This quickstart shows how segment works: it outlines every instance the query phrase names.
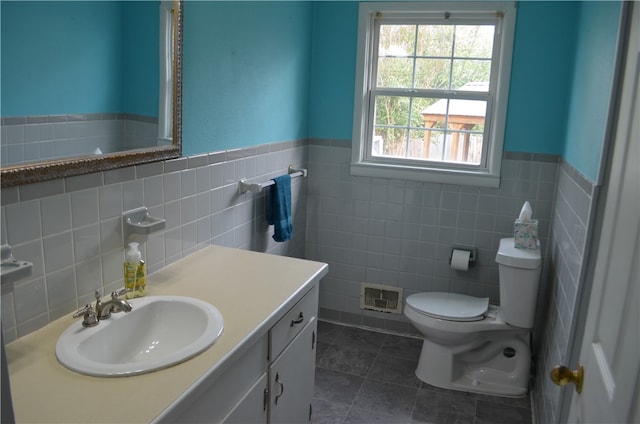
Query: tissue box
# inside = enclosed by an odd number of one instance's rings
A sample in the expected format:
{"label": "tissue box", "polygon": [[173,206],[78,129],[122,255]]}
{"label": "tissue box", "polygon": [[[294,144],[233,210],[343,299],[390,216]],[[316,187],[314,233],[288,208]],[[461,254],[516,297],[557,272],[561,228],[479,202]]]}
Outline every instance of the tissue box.
{"label": "tissue box", "polygon": [[523,249],[536,249],[538,246],[537,242],[538,234],[538,221],[536,220],[524,221],[516,218],[514,225],[514,233],[515,247]]}

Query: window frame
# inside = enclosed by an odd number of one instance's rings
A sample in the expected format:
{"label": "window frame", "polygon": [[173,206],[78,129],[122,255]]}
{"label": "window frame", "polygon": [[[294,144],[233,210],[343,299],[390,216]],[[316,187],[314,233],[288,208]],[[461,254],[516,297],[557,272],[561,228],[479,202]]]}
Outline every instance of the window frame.
{"label": "window frame", "polygon": [[[516,4],[512,2],[422,2],[411,3],[397,2],[360,3],[359,10],[356,86],[354,102],[353,144],[351,166],[351,174],[357,176],[415,180],[419,181],[488,187],[499,187],[500,169],[503,150],[515,26]],[[494,47],[499,49],[493,52],[491,77],[485,125],[485,136],[483,140],[483,158],[479,166],[455,163],[375,156],[370,154],[375,116],[375,97],[372,93],[376,80],[377,39],[374,34],[378,20],[408,24],[425,23],[431,24],[446,23],[475,24],[497,20]],[[456,93],[452,90],[440,90],[442,94],[455,97]]]}

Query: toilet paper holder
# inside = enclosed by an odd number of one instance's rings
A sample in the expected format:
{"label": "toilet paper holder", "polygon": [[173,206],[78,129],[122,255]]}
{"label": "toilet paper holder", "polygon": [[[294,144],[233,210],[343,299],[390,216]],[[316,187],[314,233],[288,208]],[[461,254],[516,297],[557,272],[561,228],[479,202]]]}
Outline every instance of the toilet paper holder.
{"label": "toilet paper holder", "polygon": [[473,247],[467,246],[454,245],[451,250],[449,261],[450,265],[451,263],[454,251],[459,250],[464,251],[468,251],[470,252],[469,261],[469,266],[471,266],[475,263],[477,256],[477,248]]}

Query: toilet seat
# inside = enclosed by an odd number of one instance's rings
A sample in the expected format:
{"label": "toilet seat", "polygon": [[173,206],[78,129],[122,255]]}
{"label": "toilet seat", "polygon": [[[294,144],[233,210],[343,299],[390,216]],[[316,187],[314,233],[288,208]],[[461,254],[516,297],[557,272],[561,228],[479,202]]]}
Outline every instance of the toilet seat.
{"label": "toilet seat", "polygon": [[435,318],[451,321],[459,321],[466,322],[483,320],[489,306],[489,298],[479,298],[455,293],[435,292],[424,292],[411,295],[406,298],[406,304],[419,313]]}

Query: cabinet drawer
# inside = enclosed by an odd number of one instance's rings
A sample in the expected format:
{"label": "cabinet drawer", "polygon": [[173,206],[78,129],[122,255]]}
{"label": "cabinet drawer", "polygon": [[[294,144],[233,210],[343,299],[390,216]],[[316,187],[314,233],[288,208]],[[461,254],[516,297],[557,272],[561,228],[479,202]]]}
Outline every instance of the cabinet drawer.
{"label": "cabinet drawer", "polygon": [[318,303],[318,286],[316,285],[273,326],[269,333],[270,341],[269,358],[272,362],[282,351],[309,322],[317,315]]}

